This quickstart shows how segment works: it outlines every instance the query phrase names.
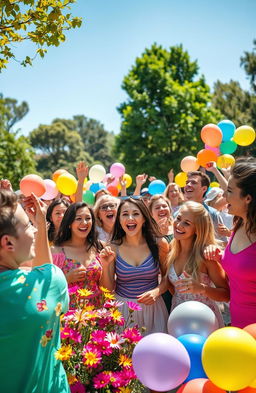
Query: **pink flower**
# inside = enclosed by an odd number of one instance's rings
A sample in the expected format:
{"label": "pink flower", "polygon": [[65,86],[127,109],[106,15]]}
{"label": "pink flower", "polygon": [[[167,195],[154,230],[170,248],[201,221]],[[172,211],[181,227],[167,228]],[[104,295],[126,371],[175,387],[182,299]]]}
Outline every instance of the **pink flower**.
{"label": "pink flower", "polygon": [[108,300],[104,303],[104,307],[108,308],[117,307],[121,307],[123,304],[123,302],[115,300]]}
{"label": "pink flower", "polygon": [[141,340],[142,336],[139,331],[138,328],[134,327],[130,328],[128,328],[123,331],[122,336],[123,338],[128,340],[128,341],[132,343],[136,343]]}
{"label": "pink flower", "polygon": [[106,336],[106,332],[103,330],[96,330],[91,333],[91,341],[96,343],[98,344],[105,340]]}
{"label": "pink flower", "polygon": [[98,348],[87,347],[87,346],[83,348],[85,349],[83,352],[83,361],[84,365],[89,367],[90,368],[94,368],[98,366],[102,360],[100,352],[96,349]]}
{"label": "pink flower", "polygon": [[97,389],[103,388],[104,387],[108,385],[110,381],[110,375],[104,372],[101,372],[93,378],[94,387]]}
{"label": "pink flower", "polygon": [[82,339],[82,335],[80,333],[73,329],[68,327],[69,326],[66,326],[62,329],[61,334],[61,339],[64,339],[69,338],[76,342],[78,342],[80,343]]}
{"label": "pink flower", "polygon": [[106,336],[106,340],[110,343],[110,347],[114,348],[115,349],[119,349],[121,348],[121,344],[125,341],[117,333],[113,332],[108,332]]}
{"label": "pink flower", "polygon": [[80,287],[76,284],[73,285],[68,288],[69,295],[72,295],[77,293],[78,289],[80,289]]}
{"label": "pink flower", "polygon": [[71,385],[70,384],[70,389],[71,393],[86,393],[86,391],[84,385],[80,382],[79,381],[75,383]]}
{"label": "pink flower", "polygon": [[52,337],[53,331],[51,328],[49,331],[48,329],[45,333],[45,336],[49,339],[53,338]]}
{"label": "pink flower", "polygon": [[134,311],[138,311],[142,310],[141,306],[134,302],[128,301],[127,300],[127,305],[130,310]]}
{"label": "pink flower", "polygon": [[113,351],[113,350],[109,342],[109,341],[104,340],[106,341],[101,341],[100,343],[96,344],[96,348],[104,355],[110,355]]}
{"label": "pink flower", "polygon": [[39,302],[36,304],[37,306],[38,311],[41,312],[45,310],[48,310],[47,304],[45,300],[41,300],[41,302]]}

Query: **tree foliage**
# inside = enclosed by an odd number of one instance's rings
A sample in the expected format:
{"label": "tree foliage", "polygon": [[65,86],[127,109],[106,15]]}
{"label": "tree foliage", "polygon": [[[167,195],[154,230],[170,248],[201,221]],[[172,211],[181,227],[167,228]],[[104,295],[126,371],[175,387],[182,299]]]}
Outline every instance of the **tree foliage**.
{"label": "tree foliage", "polygon": [[19,105],[16,99],[10,98],[4,98],[2,94],[0,92],[0,127],[1,127],[7,131],[10,132],[14,125],[20,120],[28,113],[29,109],[27,102],[23,101]]}
{"label": "tree foliage", "polygon": [[253,44],[253,48],[252,52],[244,52],[244,54],[241,58],[241,65],[244,69],[248,77],[250,82],[251,88],[254,94],[256,94],[256,39],[254,39]]}
{"label": "tree foliage", "polygon": [[[70,11],[70,5],[77,0],[22,0],[18,1],[8,0],[0,0],[0,71],[7,66],[10,59],[16,59],[14,52],[14,46],[18,43],[29,40],[37,46],[36,53],[43,57],[47,51],[46,47],[53,46],[58,46],[61,42],[65,41],[65,31],[73,28],[80,27],[81,23],[81,18],[73,17]],[[21,62],[22,66],[31,65],[33,60],[30,56],[26,56]]]}
{"label": "tree foliage", "polygon": [[128,95],[127,101],[121,104],[118,109],[122,117],[121,131],[116,140],[116,151],[119,155],[120,160],[124,162],[130,174],[134,175],[142,172],[146,172],[160,178],[164,178],[171,167],[179,171],[179,164],[181,159],[188,154],[195,154],[202,146],[200,138],[200,130],[205,124],[216,121],[219,117],[218,111],[212,109],[209,105],[211,97],[209,88],[203,76],[197,78],[198,70],[198,65],[196,61],[191,61],[188,53],[180,46],[171,47],[168,51],[155,44],[150,49],[146,49],[142,56],[136,59],[135,64],[123,81],[122,87]]}

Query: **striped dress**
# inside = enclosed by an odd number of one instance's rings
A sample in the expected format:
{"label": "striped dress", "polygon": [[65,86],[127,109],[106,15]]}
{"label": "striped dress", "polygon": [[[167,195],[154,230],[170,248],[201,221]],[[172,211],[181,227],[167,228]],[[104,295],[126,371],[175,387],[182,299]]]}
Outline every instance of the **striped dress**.
{"label": "striped dress", "polygon": [[133,322],[129,321],[129,310],[126,301],[131,301],[137,303],[137,297],[142,294],[157,287],[158,285],[159,263],[155,260],[151,254],[138,266],[133,266],[125,261],[117,251],[116,264],[116,298],[123,302],[121,309],[123,316],[130,326],[138,325],[141,329],[143,327],[146,329],[145,334],[149,334],[157,332],[167,332],[167,324],[168,314],[163,300],[161,296],[159,296],[154,304],[149,305],[145,305],[141,303],[138,303],[141,306],[142,310],[134,311],[133,316]]}

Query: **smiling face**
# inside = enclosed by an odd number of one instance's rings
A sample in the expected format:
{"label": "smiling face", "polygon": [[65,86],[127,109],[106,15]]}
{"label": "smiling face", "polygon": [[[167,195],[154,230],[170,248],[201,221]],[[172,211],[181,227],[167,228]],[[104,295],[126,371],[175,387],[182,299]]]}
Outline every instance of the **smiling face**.
{"label": "smiling face", "polygon": [[117,211],[118,206],[116,201],[114,198],[110,197],[101,197],[101,200],[98,212],[98,216],[100,220],[102,223],[103,229],[105,226],[109,227],[113,226],[115,222]]}
{"label": "smiling face", "polygon": [[142,226],[145,221],[145,219],[141,211],[134,203],[130,202],[126,202],[122,205],[120,213],[120,224],[122,228],[125,232],[127,236],[134,236],[140,234],[142,231]]}
{"label": "smiling face", "polygon": [[194,201],[200,203],[202,203],[204,194],[207,190],[207,186],[202,186],[201,177],[196,175],[189,177],[186,182],[186,186],[184,187],[184,191],[185,199],[188,200]]}
{"label": "smiling face", "polygon": [[154,201],[151,209],[153,218],[154,218],[157,223],[158,221],[164,218],[165,218],[169,219],[171,215],[171,212],[169,207],[167,203],[164,199],[160,198],[155,201]]}
{"label": "smiling face", "polygon": [[179,213],[174,221],[174,238],[178,240],[183,240],[190,239],[194,236],[196,232],[196,228],[194,222],[194,218],[193,213],[186,208],[187,207],[182,207],[179,212]]}
{"label": "smiling face", "polygon": [[71,234],[72,238],[76,237],[77,238],[82,238],[86,239],[91,230],[92,226],[92,217],[90,211],[87,207],[80,207],[76,212],[76,214],[73,222],[71,225]]}
{"label": "smiling face", "polygon": [[67,209],[67,207],[65,204],[61,203],[61,204],[56,205],[53,209],[51,216],[51,220],[54,226],[56,232],[57,232],[59,228],[64,215]]}
{"label": "smiling face", "polygon": [[239,217],[245,218],[247,214],[248,208],[248,204],[250,203],[251,199],[250,195],[244,196],[246,197],[241,196],[241,189],[237,187],[237,185],[235,179],[231,175],[228,181],[228,186],[227,190],[224,195],[228,204],[227,206],[228,210],[228,213]]}
{"label": "smiling face", "polygon": [[177,185],[175,184],[171,185],[170,185],[168,189],[168,197],[170,200],[173,206],[174,203],[175,205],[178,204],[179,193],[179,189]]}

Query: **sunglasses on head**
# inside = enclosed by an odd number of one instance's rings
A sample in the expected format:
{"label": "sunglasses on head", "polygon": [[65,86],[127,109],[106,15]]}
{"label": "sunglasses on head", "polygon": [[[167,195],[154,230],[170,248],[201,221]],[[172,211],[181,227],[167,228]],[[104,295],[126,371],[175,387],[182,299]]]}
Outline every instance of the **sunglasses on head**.
{"label": "sunglasses on head", "polygon": [[106,204],[104,204],[98,208],[103,211],[107,211],[109,209],[111,210],[116,209],[117,205],[116,203],[110,203]]}
{"label": "sunglasses on head", "polygon": [[127,199],[141,200],[141,196],[139,195],[131,195],[129,196],[124,196],[118,197],[122,200],[129,200]]}

